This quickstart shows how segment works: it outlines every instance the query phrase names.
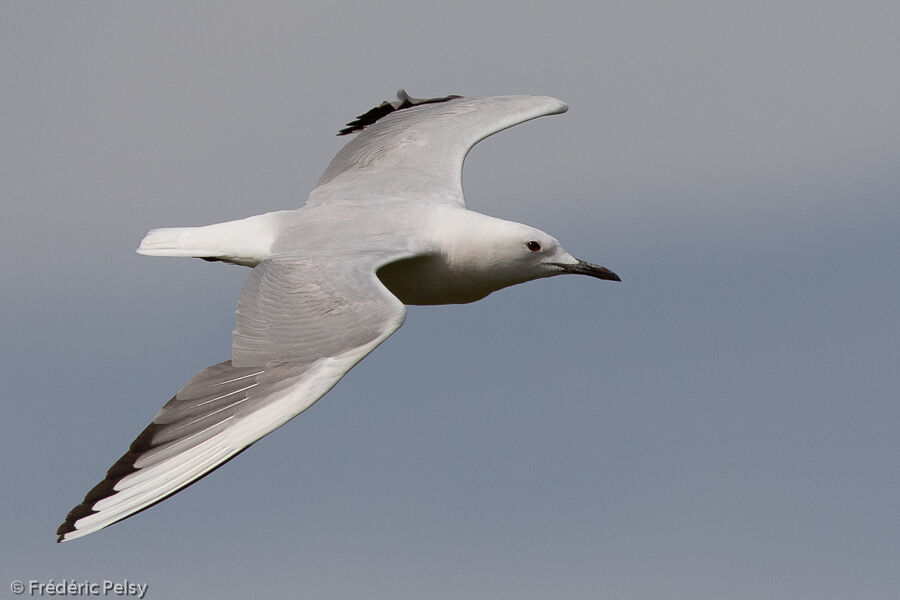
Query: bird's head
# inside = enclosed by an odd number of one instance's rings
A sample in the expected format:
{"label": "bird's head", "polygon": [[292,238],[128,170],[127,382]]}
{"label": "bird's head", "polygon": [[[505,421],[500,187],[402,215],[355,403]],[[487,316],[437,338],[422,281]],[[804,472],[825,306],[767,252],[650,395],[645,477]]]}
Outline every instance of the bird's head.
{"label": "bird's head", "polygon": [[579,274],[612,281],[621,281],[620,277],[610,269],[576,258],[566,251],[556,239],[543,231],[523,225],[522,231],[516,238],[510,241],[510,251],[514,256],[515,262],[521,265],[522,270],[531,274],[529,280],[563,274]]}
{"label": "bird's head", "polygon": [[477,220],[477,227],[469,230],[454,246],[459,251],[451,260],[458,265],[463,265],[475,273],[481,273],[493,280],[497,289],[532,280],[564,274],[579,274],[612,281],[621,281],[618,275],[609,269],[574,257],[552,236],[538,229],[519,223],[489,218]]}

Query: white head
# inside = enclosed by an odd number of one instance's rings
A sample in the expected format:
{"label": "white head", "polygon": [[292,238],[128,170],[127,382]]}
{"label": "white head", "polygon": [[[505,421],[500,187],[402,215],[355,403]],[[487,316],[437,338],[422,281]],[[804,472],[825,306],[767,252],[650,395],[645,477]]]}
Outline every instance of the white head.
{"label": "white head", "polygon": [[615,273],[608,269],[576,258],[567,252],[554,237],[540,230],[520,223],[502,221],[491,228],[493,237],[486,241],[495,265],[502,265],[502,270],[517,283],[563,274],[581,274],[613,281],[622,281]]}
{"label": "white head", "polygon": [[427,253],[385,265],[378,272],[379,279],[405,304],[442,304],[474,302],[502,288],[536,279],[568,273],[589,275],[596,278],[619,281],[619,277],[608,269],[577,259],[564,250],[555,238],[539,230],[522,224],[494,218],[470,211],[455,211],[440,214],[441,223],[429,230],[435,233],[430,241],[432,249]]}
{"label": "white head", "polygon": [[563,274],[581,274],[607,280],[620,281],[619,277],[609,269],[575,258],[564,249],[555,238],[544,232],[524,224],[498,219],[467,211],[465,222],[459,222],[451,239],[444,239],[442,245],[448,264],[452,270],[471,278],[492,291],[531,280]]}

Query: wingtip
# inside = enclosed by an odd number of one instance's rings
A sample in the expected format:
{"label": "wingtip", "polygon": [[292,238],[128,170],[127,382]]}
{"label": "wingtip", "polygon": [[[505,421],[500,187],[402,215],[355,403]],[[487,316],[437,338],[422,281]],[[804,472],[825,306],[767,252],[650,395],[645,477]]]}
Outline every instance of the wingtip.
{"label": "wingtip", "polygon": [[57,538],[55,543],[61,543],[65,541],[69,541],[73,536],[69,535],[78,530],[74,525],[74,521],[70,521],[68,517],[57,529],[56,534]]}
{"label": "wingtip", "polygon": [[570,109],[567,103],[557,98],[549,96],[543,96],[544,99],[547,100],[551,108],[548,114],[561,114],[566,112]]}
{"label": "wingtip", "polygon": [[[88,495],[85,500],[73,508],[67,515],[64,521],[56,530],[57,539],[57,543],[71,540],[87,533],[80,533],[76,524],[78,520],[97,512],[92,508],[93,502],[88,502]],[[96,489],[96,485],[93,491]]]}
{"label": "wingtip", "polygon": [[460,95],[452,94],[444,97],[430,98],[416,98],[409,95],[402,87],[397,93],[397,101],[384,101],[379,105],[360,115],[354,120],[347,123],[344,128],[338,131],[337,135],[342,136],[361,131],[393,112],[425,104],[440,103],[462,98]]}

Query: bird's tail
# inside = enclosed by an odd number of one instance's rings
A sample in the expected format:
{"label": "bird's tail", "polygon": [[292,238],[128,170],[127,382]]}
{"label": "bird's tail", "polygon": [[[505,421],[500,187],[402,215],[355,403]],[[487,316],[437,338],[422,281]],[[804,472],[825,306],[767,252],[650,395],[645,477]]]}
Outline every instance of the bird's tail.
{"label": "bird's tail", "polygon": [[290,211],[281,211],[256,216],[245,219],[198,227],[182,227],[153,229],[145,236],[137,250],[140,254],[156,256],[193,257],[209,260],[219,260],[252,267],[268,257],[275,239],[278,233],[283,216]]}

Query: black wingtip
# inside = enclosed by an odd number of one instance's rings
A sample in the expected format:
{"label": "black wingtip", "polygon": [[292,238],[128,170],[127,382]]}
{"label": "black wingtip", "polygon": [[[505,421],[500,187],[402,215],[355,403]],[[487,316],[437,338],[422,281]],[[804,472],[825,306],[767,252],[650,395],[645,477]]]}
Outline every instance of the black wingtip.
{"label": "black wingtip", "polygon": [[139,455],[153,446],[152,439],[161,426],[151,422],[131,444],[128,451],[117,460],[108,470],[105,478],[87,492],[82,502],[73,508],[67,515],[64,521],[57,529],[57,543],[65,541],[65,535],[76,530],[75,522],[96,512],[92,507],[99,501],[116,493],[114,486],[124,477],[137,471],[135,463]]}
{"label": "black wingtip", "polygon": [[[92,507],[99,501],[116,493],[114,486],[127,475],[136,472],[135,462],[142,452],[153,447],[152,438],[161,426],[151,423],[132,443],[128,451],[108,470],[106,478],[89,491],[82,502],[71,510],[64,521],[57,530],[57,543],[65,541],[65,535],[76,530],[75,523],[80,519],[97,512]],[[241,454],[254,444],[251,443],[205,473],[179,488],[163,496],[133,513],[110,523],[108,526],[137,515],[151,508],[175,494],[200,481]]]}
{"label": "black wingtip", "polygon": [[82,503],[72,509],[67,515],[65,520],[58,528],[56,532],[57,536],[57,543],[65,541],[66,534],[76,531],[75,522],[80,519],[95,513],[91,506],[85,503]]}
{"label": "black wingtip", "polygon": [[337,133],[338,137],[360,131],[391,113],[400,110],[424,104],[439,103],[463,97],[459,95],[450,95],[443,97],[423,99],[411,97],[404,89],[400,89],[397,94],[398,100],[393,102],[385,101],[359,116],[354,120],[346,124],[346,126]]}

